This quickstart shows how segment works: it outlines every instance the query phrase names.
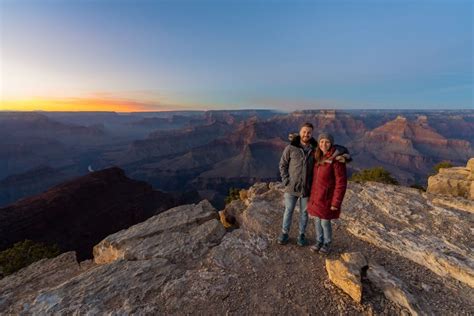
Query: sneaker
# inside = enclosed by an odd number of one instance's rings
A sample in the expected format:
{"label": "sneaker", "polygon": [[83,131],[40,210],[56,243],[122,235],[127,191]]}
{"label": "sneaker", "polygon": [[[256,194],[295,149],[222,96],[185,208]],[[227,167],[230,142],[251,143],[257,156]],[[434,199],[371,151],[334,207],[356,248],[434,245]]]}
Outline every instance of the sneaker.
{"label": "sneaker", "polygon": [[298,245],[302,247],[307,245],[307,241],[304,234],[300,234],[298,237],[297,242]]}
{"label": "sneaker", "polygon": [[313,252],[317,252],[321,249],[322,245],[322,243],[316,243],[316,244],[310,247],[310,250]]}
{"label": "sneaker", "polygon": [[319,251],[320,253],[324,254],[328,254],[330,251],[330,244],[323,244]]}
{"label": "sneaker", "polygon": [[278,244],[283,245],[287,244],[289,240],[289,235],[286,233],[282,233],[278,238],[277,240]]}

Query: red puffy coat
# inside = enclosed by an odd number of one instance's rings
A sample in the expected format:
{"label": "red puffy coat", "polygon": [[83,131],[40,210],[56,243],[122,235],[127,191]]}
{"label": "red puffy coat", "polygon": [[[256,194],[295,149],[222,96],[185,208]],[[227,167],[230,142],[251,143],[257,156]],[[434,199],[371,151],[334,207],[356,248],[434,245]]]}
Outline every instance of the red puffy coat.
{"label": "red puffy coat", "polygon": [[[325,161],[321,164],[315,163],[313,171],[313,177],[310,196],[308,206],[308,212],[310,215],[329,220],[339,218],[341,205],[344,197],[347,185],[346,164],[335,160],[322,160]],[[334,150],[332,147],[325,156],[325,159],[329,158]],[[337,210],[331,210],[331,206],[337,207]]]}

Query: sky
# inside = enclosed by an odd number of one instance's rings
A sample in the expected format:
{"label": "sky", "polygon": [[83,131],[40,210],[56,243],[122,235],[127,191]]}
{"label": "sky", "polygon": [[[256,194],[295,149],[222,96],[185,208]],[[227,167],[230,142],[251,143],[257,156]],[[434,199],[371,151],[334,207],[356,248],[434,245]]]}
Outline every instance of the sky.
{"label": "sky", "polygon": [[377,1],[373,0],[292,1],[226,0],[216,1],[182,0],[154,1],[132,0],[0,0],[0,110],[69,110],[152,111],[198,109],[243,109],[250,108],[288,110],[329,108],[347,109],[474,109],[474,22],[474,1],[462,0]]}

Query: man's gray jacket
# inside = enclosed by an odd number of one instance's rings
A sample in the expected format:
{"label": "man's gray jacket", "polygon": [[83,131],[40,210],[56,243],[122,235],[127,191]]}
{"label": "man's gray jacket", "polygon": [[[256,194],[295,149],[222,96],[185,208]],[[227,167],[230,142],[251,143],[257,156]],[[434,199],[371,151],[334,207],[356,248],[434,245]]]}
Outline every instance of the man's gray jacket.
{"label": "man's gray jacket", "polygon": [[317,145],[316,139],[312,138],[310,140],[310,149],[306,153],[300,143],[300,136],[296,136],[284,150],[279,164],[279,168],[282,182],[285,186],[285,192],[300,197],[308,197],[310,192],[312,179],[314,161],[314,157],[313,153]]}

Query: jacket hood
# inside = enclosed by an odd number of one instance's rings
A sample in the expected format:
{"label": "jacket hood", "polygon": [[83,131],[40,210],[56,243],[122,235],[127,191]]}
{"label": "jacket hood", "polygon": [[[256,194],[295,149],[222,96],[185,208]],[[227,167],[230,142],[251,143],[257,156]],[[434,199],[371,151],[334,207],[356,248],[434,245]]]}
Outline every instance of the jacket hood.
{"label": "jacket hood", "polygon": [[[301,147],[300,142],[300,137],[299,135],[295,137],[294,137],[292,141],[291,140],[291,145],[298,147]],[[317,147],[317,142],[312,136],[309,142],[312,147]]]}

